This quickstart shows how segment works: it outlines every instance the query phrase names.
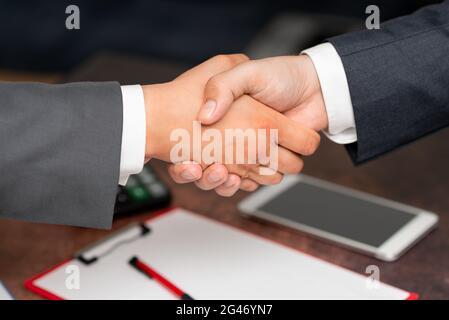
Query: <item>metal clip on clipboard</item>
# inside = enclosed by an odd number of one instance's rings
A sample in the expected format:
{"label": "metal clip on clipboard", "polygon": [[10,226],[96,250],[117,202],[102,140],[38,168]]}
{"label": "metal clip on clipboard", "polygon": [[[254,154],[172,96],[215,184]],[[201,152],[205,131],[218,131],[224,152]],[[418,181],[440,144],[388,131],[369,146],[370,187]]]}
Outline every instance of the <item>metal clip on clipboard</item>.
{"label": "metal clip on clipboard", "polygon": [[109,254],[121,246],[135,241],[149,234],[151,230],[146,224],[142,223],[133,223],[112,233],[108,236],[90,245],[79,251],[75,254],[75,258],[84,264],[89,265],[97,261],[101,258]]}

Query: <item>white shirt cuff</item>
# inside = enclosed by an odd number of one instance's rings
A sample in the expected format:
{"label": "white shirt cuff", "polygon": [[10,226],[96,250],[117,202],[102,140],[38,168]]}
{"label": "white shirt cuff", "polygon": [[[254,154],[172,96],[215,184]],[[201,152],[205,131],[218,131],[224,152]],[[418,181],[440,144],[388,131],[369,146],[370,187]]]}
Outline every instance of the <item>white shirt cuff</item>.
{"label": "white shirt cuff", "polygon": [[323,96],[328,117],[328,129],[323,131],[326,136],[331,140],[340,144],[347,144],[357,141],[357,134],[352,103],[346,75],[343,64],[340,57],[331,43],[324,43],[305,50],[300,53],[308,55],[311,59],[317,72],[320,83]]}
{"label": "white shirt cuff", "polygon": [[129,85],[125,86],[121,86],[123,109],[123,124],[120,165],[120,173],[119,184],[125,186],[130,175],[139,173],[143,169],[145,158],[146,132],[146,117],[143,91],[140,85]]}

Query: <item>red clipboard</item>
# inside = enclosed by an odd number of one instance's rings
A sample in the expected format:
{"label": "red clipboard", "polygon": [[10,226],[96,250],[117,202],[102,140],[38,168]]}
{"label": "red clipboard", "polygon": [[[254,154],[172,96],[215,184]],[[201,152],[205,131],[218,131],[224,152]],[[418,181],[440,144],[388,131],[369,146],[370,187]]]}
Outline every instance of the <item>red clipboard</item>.
{"label": "red clipboard", "polygon": [[[61,263],[29,279],[24,282],[24,287],[28,290],[44,298],[51,300],[64,300],[63,298],[39,286],[35,282],[40,279],[51,273],[62,266],[70,262],[72,259],[67,259]],[[331,263],[299,250],[273,240],[265,238],[247,231],[241,228],[229,225],[210,218],[205,216],[201,215],[202,218],[205,218],[234,229],[239,231],[275,244],[298,252],[302,254],[324,262],[338,268],[355,273],[352,271]],[[170,207],[156,212],[145,222],[152,221],[158,218],[167,214],[170,214],[173,210],[178,209],[175,207]],[[412,292],[408,292],[408,295],[405,300],[419,300],[419,294]]]}

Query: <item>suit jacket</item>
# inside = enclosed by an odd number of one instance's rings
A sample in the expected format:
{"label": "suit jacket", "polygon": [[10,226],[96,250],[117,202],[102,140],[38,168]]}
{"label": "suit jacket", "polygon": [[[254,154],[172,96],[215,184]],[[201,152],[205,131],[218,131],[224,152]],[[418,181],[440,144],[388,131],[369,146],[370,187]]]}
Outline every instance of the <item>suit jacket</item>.
{"label": "suit jacket", "polygon": [[353,106],[358,139],[356,143],[348,145],[347,148],[353,160],[357,163],[367,160],[449,125],[449,0],[441,4],[426,7],[410,15],[392,20],[381,25],[379,30],[367,30],[347,34],[329,39],[341,57],[347,77]]}
{"label": "suit jacket", "polygon": [[0,83],[0,217],[7,218],[90,227],[107,228],[111,225],[119,175],[122,129],[122,98],[119,84],[114,82],[103,83],[77,83],[58,85],[53,85],[26,83]]}

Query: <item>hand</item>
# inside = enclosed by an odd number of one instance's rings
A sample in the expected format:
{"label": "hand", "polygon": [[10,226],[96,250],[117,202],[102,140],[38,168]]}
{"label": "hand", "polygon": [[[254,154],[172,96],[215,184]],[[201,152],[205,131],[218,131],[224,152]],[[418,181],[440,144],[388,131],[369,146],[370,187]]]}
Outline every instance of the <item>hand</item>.
{"label": "hand", "polygon": [[[170,154],[175,144],[170,138],[171,133],[177,129],[184,129],[193,137],[192,125],[197,116],[200,107],[203,101],[205,86],[210,77],[227,69],[238,60],[242,60],[241,56],[217,56],[183,74],[173,81],[162,84],[143,86],[147,116],[147,140],[146,157],[170,161]],[[207,128],[216,129],[224,138],[226,129],[278,129],[278,141],[281,146],[278,154],[279,172],[269,175],[260,175],[261,163],[247,164],[226,164],[226,171],[242,177],[247,178],[260,184],[267,184],[278,183],[282,178],[282,173],[296,173],[302,169],[302,160],[296,153],[307,155],[314,152],[319,143],[319,135],[315,132],[302,126],[251,98],[247,96],[243,96],[232,103],[232,108],[219,122]],[[194,151],[181,160],[187,161],[198,160],[194,158]],[[201,162],[199,170],[205,168],[209,164]],[[220,158],[218,162],[225,163],[224,158]],[[229,179],[225,176],[221,183]],[[248,150],[246,144],[245,157]],[[198,148],[204,149],[204,144]]]}
{"label": "hand", "polygon": [[[277,57],[251,61],[246,61],[229,70],[214,76],[207,83],[204,96],[204,104],[198,116],[199,120],[204,124],[212,124],[221,118],[231,106],[233,101],[244,94],[248,94],[257,100],[283,113],[289,118],[317,131],[327,128],[328,122],[325,106],[317,73],[310,58],[304,54],[299,56],[291,56]],[[228,194],[237,191],[236,189],[230,190],[226,186],[214,184],[207,180],[208,175],[225,174],[225,168],[217,164],[202,176],[197,183],[203,188],[211,188],[219,186],[219,190]],[[179,182],[189,182],[178,173],[182,172],[201,171],[195,164],[179,164],[170,169],[173,178]],[[242,183],[241,190],[252,191],[258,187],[253,184]]]}

